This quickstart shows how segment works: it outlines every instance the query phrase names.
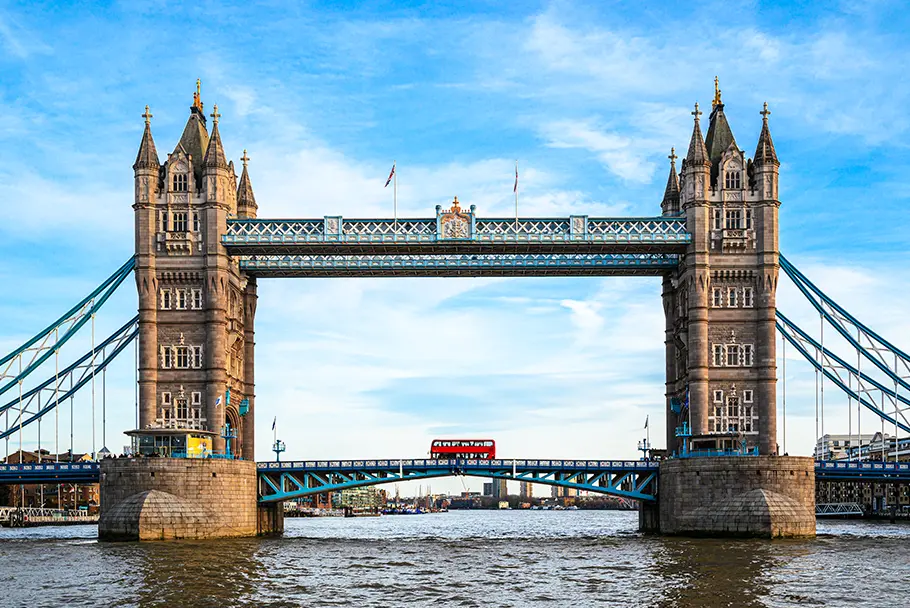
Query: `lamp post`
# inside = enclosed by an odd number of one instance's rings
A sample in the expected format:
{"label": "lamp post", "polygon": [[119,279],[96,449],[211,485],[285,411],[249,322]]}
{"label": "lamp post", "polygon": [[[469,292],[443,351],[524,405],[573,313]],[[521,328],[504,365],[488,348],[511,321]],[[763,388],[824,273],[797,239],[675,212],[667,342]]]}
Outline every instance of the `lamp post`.
{"label": "lamp post", "polygon": [[281,441],[282,440],[275,439],[272,450],[276,453],[276,461],[280,463],[280,454],[286,450],[285,442]]}
{"label": "lamp post", "polygon": [[237,436],[232,427],[229,423],[225,423],[222,427],[221,432],[221,437],[225,439],[225,454],[226,458],[232,458],[231,444],[231,440],[236,438]]}

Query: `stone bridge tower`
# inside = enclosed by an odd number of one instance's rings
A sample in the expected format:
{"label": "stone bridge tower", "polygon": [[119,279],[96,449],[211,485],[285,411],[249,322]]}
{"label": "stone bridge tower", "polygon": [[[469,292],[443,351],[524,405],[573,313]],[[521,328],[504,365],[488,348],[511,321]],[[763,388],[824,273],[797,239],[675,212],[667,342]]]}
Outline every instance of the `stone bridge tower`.
{"label": "stone bridge tower", "polygon": [[676,155],[671,153],[671,167],[662,207],[663,215],[684,216],[692,239],[678,269],[663,281],[663,301],[666,321],[667,417],[667,445],[671,452],[681,447],[674,430],[687,420],[691,426],[693,445],[735,445],[744,437],[750,447],[757,446],[761,454],[776,455],[776,362],[775,297],[779,266],[778,225],[778,160],[769,130],[767,103],[762,112],[763,122],[754,157],[750,161],[739,148],[724,113],[724,108],[717,82],[707,135],[703,138],[700,123],[700,111],[696,103],[693,134],[678,177],[675,166]]}
{"label": "stone bridge tower", "polygon": [[210,437],[215,451],[225,450],[223,433],[226,422],[236,436],[231,450],[245,459],[254,459],[254,321],[257,299],[256,280],[243,274],[219,241],[229,217],[256,218],[257,207],[248,172],[245,150],[239,185],[233,162],[227,160],[219,131],[219,114],[215,105],[209,132],[198,83],[183,135],[164,163],[160,163],[150,129],[151,115],[146,107],[145,128],[135,165],[135,204],[136,276],[139,299],[139,430],[155,429],[164,438],[169,430],[192,429]]}

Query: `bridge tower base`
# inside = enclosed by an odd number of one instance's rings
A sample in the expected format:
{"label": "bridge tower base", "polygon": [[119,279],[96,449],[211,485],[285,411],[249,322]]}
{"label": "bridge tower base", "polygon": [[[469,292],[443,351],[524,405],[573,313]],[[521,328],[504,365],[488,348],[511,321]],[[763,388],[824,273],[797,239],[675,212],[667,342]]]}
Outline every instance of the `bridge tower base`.
{"label": "bridge tower base", "polygon": [[255,462],[236,460],[178,458],[116,458],[101,461],[101,513],[99,523],[99,540],[141,540],[204,539],[279,534],[283,532],[283,513],[280,503],[263,507],[257,504],[257,472]]}
{"label": "bridge tower base", "polygon": [[640,531],[670,535],[777,538],[814,537],[816,533],[815,512],[815,477],[813,459],[804,457],[759,456],[755,457],[712,457],[671,459],[661,462],[657,504],[643,505],[639,517]]}

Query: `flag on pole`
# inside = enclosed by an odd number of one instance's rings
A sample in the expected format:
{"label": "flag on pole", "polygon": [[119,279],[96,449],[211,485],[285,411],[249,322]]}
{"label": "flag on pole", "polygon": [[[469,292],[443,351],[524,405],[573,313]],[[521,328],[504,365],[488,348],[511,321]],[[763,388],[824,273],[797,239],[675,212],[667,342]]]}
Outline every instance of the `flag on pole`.
{"label": "flag on pole", "polygon": [[273,418],[272,430],[274,431],[276,428],[277,416],[275,416],[274,420]]}
{"label": "flag on pole", "polygon": [[649,424],[649,415],[646,415],[646,421],[644,425],[644,428],[647,429]]}
{"label": "flag on pole", "polygon": [[513,189],[513,193],[517,193],[518,181],[519,177],[518,170],[518,163],[516,160],[515,175],[515,180]]}
{"label": "flag on pole", "polygon": [[223,398],[219,395],[216,399],[215,404],[216,407],[220,405],[221,405],[222,399]]}
{"label": "flag on pole", "polygon": [[396,167],[394,162],[393,166],[384,187],[386,187],[391,183],[393,178],[395,175]]}

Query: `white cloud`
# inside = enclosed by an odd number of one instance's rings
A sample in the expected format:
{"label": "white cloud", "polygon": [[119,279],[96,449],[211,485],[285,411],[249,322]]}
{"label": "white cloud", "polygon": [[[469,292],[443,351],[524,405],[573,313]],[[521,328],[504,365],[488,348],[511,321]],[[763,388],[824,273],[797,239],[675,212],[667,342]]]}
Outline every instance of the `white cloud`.
{"label": "white cloud", "polygon": [[541,130],[550,147],[567,149],[578,148],[594,153],[607,169],[624,180],[646,183],[650,181],[655,169],[654,164],[645,160],[645,154],[651,152],[639,142],[635,142],[632,138],[597,128],[587,121],[562,120],[543,125]]}

